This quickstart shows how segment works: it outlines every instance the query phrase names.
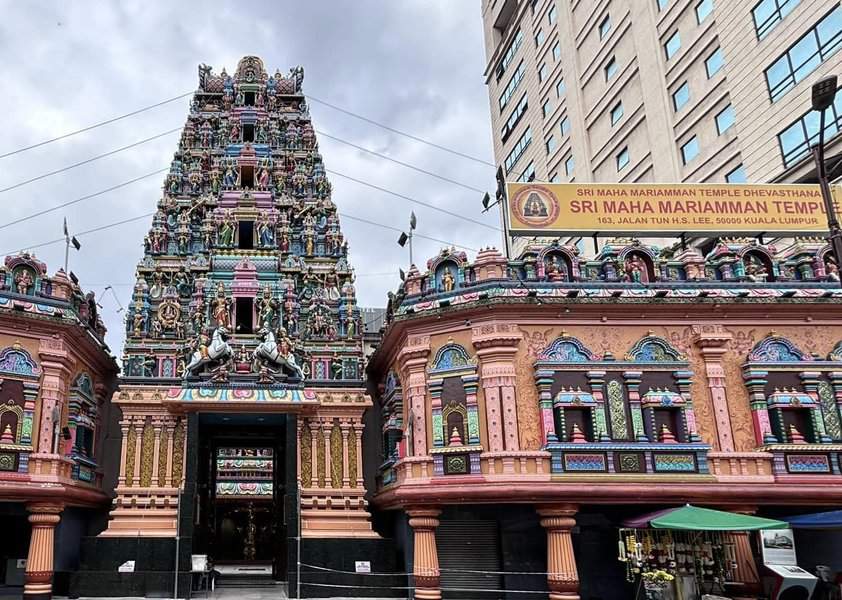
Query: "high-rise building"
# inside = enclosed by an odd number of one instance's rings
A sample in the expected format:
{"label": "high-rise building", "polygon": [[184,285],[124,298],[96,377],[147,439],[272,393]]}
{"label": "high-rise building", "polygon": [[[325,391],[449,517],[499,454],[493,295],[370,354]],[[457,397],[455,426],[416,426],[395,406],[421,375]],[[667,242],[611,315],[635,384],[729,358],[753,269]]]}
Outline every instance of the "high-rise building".
{"label": "high-rise building", "polygon": [[[556,182],[809,182],[814,172],[809,149],[818,139],[819,114],[810,110],[811,85],[819,78],[842,71],[842,7],[837,0],[606,0],[595,2],[557,0],[483,0],[482,6],[495,156],[509,181],[533,179]],[[842,152],[842,97],[827,111],[828,159]],[[831,177],[842,175],[838,165]]]}
{"label": "high-rise building", "polygon": [[348,253],[302,87],[303,69],[297,66],[287,75],[268,73],[258,57],[244,57],[231,75],[199,66],[199,84],[138,264],[123,353],[123,377],[113,401],[123,414],[116,432],[121,441],[119,478],[107,528],[83,546],[82,566],[73,589],[79,595],[149,595],[189,590],[191,569],[229,576],[295,582],[298,561],[342,567],[339,561],[351,543],[360,556],[370,556],[379,540],[371,528],[365,495],[362,446],[363,412],[371,405],[363,379],[363,334]]}

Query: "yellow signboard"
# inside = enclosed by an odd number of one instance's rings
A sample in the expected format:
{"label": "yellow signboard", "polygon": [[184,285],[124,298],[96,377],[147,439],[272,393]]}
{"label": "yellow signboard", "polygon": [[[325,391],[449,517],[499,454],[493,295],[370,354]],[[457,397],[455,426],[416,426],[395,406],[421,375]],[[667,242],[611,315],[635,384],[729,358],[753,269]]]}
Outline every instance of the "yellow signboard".
{"label": "yellow signboard", "polygon": [[[512,235],[589,235],[598,233],[637,234],[676,234],[691,233],[720,234],[755,234],[780,232],[790,234],[826,234],[828,229],[822,196],[818,185],[776,184],[760,185],[702,184],[561,184],[533,183],[507,183],[509,229]],[[838,189],[833,189],[837,213],[842,195]]]}

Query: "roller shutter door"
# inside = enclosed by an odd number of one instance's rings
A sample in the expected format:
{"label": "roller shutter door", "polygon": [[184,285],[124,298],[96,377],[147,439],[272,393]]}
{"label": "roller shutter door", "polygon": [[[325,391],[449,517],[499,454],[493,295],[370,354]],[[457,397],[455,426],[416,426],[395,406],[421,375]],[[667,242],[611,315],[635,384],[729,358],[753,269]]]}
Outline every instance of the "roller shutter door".
{"label": "roller shutter door", "polygon": [[[492,520],[442,520],[436,531],[436,543],[441,575],[442,599],[495,599],[504,597],[502,593],[471,591],[469,590],[502,590],[502,577],[497,574],[483,574],[474,571],[501,571],[501,562],[498,523]],[[462,589],[467,591],[446,591],[449,589]]]}

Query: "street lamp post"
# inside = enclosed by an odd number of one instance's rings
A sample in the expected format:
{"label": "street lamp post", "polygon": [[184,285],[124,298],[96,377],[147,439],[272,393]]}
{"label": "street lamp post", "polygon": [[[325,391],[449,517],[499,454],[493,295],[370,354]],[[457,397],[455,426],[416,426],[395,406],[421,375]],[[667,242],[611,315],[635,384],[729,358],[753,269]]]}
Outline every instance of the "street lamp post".
{"label": "street lamp post", "polygon": [[826,110],[833,104],[837,89],[837,76],[833,75],[820,80],[812,86],[812,108],[820,113],[820,121],[818,143],[812,147],[812,154],[816,166],[817,174],[827,216],[829,232],[829,240],[837,268],[842,268],[842,230],[836,215],[835,206],[825,165],[824,148],[825,116]]}

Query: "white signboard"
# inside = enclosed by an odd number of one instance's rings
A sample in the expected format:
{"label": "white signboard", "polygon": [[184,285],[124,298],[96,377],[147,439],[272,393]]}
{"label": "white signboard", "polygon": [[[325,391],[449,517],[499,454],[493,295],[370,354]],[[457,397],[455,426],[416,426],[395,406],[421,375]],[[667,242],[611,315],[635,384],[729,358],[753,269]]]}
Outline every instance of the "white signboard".
{"label": "white signboard", "polygon": [[371,573],[371,568],[370,561],[355,561],[355,573]]}
{"label": "white signboard", "polygon": [[779,529],[775,530],[760,530],[763,563],[766,565],[797,565],[793,531],[790,529]]}
{"label": "white signboard", "polygon": [[135,561],[130,560],[125,562],[118,567],[118,572],[124,573],[126,572],[130,573],[135,571]]}

